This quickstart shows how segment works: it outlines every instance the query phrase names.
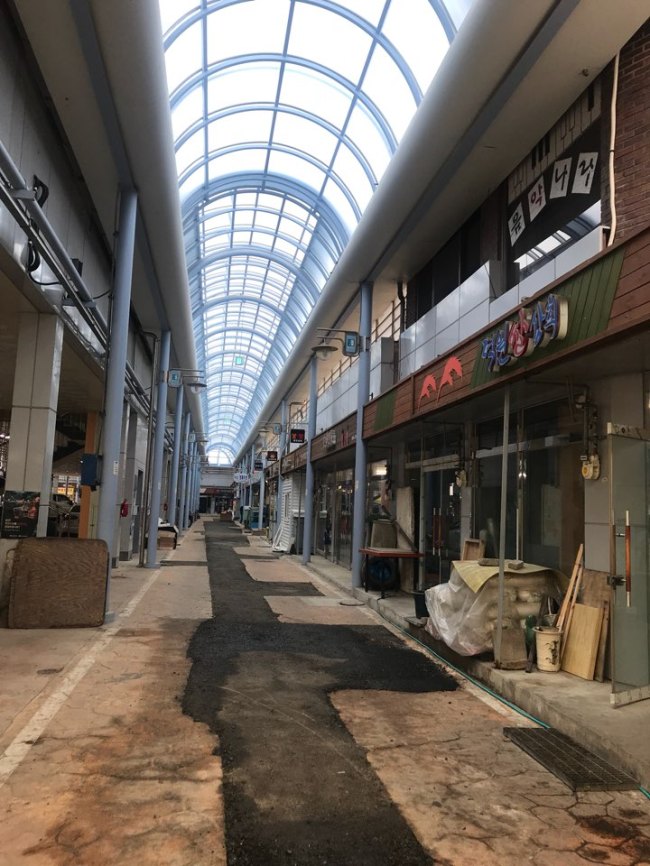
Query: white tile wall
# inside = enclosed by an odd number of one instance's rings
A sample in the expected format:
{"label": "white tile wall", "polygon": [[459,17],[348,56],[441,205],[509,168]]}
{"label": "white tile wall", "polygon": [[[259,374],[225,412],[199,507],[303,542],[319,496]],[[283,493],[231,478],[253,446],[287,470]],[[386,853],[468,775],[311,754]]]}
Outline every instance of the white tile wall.
{"label": "white tile wall", "polygon": [[436,308],[436,334],[442,332],[459,319],[460,311],[460,291],[458,287],[439,303]]}
{"label": "white tile wall", "polygon": [[487,328],[490,322],[490,300],[487,298],[476,306],[465,315],[461,317],[459,325],[459,339],[462,341],[479,331]]}
{"label": "white tile wall", "polygon": [[460,325],[458,319],[447,328],[438,334],[436,340],[436,349],[438,355],[442,355],[452,350],[460,341],[459,335]]}
{"label": "white tile wall", "polygon": [[497,321],[505,316],[519,304],[519,288],[516,286],[490,302],[489,317],[491,322]]}

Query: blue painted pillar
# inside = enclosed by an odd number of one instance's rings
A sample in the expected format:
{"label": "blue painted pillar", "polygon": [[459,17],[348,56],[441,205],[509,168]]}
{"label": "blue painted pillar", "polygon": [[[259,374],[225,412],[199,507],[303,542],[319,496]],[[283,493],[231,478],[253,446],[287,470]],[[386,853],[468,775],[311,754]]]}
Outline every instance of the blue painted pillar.
{"label": "blue painted pillar", "polygon": [[174,422],[174,434],[173,447],[168,498],[168,519],[171,525],[176,525],[178,509],[177,504],[177,496],[179,476],[179,467],[181,448],[183,402],[184,393],[182,385],[177,390],[177,395]]}
{"label": "blue painted pillar", "polygon": [[165,431],[167,412],[167,394],[168,386],[167,381],[171,343],[171,331],[163,331],[161,335],[159,363],[159,370],[156,409],[156,418],[151,485],[151,491],[146,568],[157,568],[157,551],[158,521],[160,516],[162,471],[163,464]]}
{"label": "blue painted pillar", "polygon": [[314,491],[314,470],[311,458],[312,444],[316,431],[317,403],[317,365],[318,361],[316,354],[312,354],[310,365],[310,385],[308,423],[308,432],[306,467],[305,505],[303,527],[302,564],[310,562],[313,537]]}
{"label": "blue painted pillar", "polygon": [[184,422],[184,426],[181,449],[180,491],[178,517],[178,526],[181,531],[186,528],[184,522],[185,506],[187,495],[188,460],[189,442],[189,437],[191,417],[189,412],[185,414]]}
{"label": "blue painted pillar", "polygon": [[[115,259],[112,312],[110,326],[110,347],[106,377],[105,410],[102,434],[102,452],[103,460],[97,523],[97,537],[104,540],[109,548],[111,561],[114,553],[115,529],[118,513],[118,479],[124,397],[132,275],[137,213],[137,193],[132,189],[122,189],[120,199],[117,243]],[[109,590],[107,587],[106,610],[109,610]]]}
{"label": "blue painted pillar", "polygon": [[363,282],[361,286],[360,323],[359,328],[361,348],[358,363],[358,373],[356,430],[353,512],[352,549],[352,587],[360,587],[362,582],[362,556],[359,550],[365,545],[366,517],[366,496],[367,446],[363,439],[363,409],[369,398],[370,380],[370,345],[373,287],[372,282]]}

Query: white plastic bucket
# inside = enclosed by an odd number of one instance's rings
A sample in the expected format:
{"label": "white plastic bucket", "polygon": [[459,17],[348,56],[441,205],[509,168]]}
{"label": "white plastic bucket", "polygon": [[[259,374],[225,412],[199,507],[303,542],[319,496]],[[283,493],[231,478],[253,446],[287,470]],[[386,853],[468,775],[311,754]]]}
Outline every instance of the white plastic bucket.
{"label": "white plastic bucket", "polygon": [[534,628],[536,639],[537,666],[540,671],[559,671],[561,663],[560,650],[561,633],[557,628],[553,627],[542,626]]}

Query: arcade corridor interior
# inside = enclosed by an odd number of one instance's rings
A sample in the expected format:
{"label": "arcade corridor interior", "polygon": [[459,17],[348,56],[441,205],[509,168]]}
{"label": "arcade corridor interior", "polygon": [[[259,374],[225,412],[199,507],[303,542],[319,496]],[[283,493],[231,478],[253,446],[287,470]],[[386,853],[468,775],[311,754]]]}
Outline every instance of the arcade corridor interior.
{"label": "arcade corridor interior", "polygon": [[[189,0],[0,0],[0,737],[0,866],[318,866],[475,866],[650,865],[650,21],[647,0]],[[590,752],[567,782],[565,752],[551,771],[512,742],[522,733],[565,736]]]}

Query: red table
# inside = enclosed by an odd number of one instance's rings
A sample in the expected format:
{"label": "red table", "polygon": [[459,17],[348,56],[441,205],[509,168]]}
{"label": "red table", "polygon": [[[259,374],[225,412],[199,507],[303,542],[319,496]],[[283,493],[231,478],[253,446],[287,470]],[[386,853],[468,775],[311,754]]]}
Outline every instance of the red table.
{"label": "red table", "polygon": [[[369,557],[380,558],[389,558],[394,560],[405,559],[421,559],[425,555],[419,552],[398,548],[386,548],[364,547],[358,551],[364,556],[363,577],[363,582],[364,590],[368,591],[368,561]],[[381,593],[381,599],[385,598],[385,591],[382,586]]]}

